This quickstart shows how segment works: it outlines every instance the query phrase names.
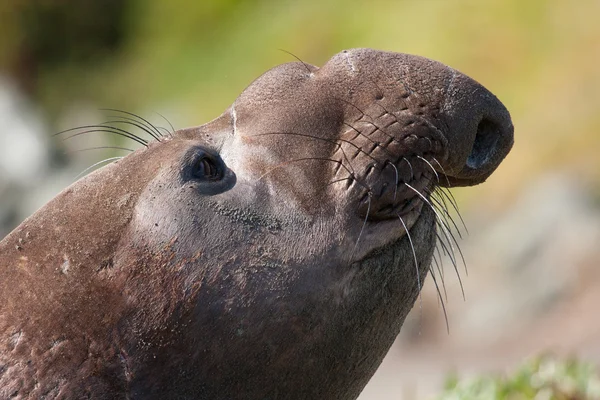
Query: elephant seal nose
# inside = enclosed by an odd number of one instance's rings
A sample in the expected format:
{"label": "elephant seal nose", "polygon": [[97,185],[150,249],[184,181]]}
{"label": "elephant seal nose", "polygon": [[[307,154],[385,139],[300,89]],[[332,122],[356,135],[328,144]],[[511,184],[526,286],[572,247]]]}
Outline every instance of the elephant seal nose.
{"label": "elephant seal nose", "polygon": [[442,113],[448,128],[448,136],[449,148],[455,150],[449,153],[445,171],[439,171],[447,175],[450,186],[469,186],[478,184],[486,180],[498,166],[511,149],[514,141],[514,129],[509,112],[501,102],[490,92],[474,80],[461,73],[455,71],[446,94],[446,100],[442,108]]}

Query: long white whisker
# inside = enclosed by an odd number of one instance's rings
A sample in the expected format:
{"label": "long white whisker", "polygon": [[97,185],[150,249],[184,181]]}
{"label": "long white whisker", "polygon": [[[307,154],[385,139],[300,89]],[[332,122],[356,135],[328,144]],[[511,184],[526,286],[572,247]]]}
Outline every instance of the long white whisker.
{"label": "long white whisker", "polygon": [[[419,294],[419,302],[420,318],[422,318],[422,305],[421,282],[419,268],[415,250],[411,236],[409,231],[405,223],[399,214],[397,215],[401,223],[404,228],[408,238],[411,248],[415,265]],[[420,335],[420,330],[419,333]]]}
{"label": "long white whisker", "polygon": [[97,166],[102,164],[107,163],[124,158],[125,157],[122,156],[118,157],[112,157],[98,162],[94,164],[87,168],[78,175],[75,178],[75,180],[79,179],[81,177],[87,172]]}

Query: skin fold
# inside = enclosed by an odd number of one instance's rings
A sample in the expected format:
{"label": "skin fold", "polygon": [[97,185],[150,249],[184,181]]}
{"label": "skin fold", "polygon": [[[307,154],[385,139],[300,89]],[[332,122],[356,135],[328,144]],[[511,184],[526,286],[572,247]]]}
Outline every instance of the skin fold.
{"label": "skin fold", "polygon": [[278,65],[254,81],[220,117],[204,125],[172,132],[71,185],[0,242],[0,399],[356,399],[396,337],[426,278],[438,237],[448,230],[440,221],[447,208],[431,194],[443,187],[480,184],[494,171],[513,145],[513,128],[508,111],[488,90],[456,70],[421,57],[362,48],[339,52],[321,68],[299,62]]}

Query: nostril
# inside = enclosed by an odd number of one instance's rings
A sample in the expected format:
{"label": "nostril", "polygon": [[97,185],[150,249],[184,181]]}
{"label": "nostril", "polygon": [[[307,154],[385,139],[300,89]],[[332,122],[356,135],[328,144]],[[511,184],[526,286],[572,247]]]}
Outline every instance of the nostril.
{"label": "nostril", "polygon": [[446,122],[448,144],[444,150],[444,173],[451,178],[449,183],[454,186],[469,186],[484,182],[498,166],[511,149],[514,141],[514,128],[508,110],[493,94],[471,79],[459,73],[452,73],[451,78],[451,83],[446,91],[445,101],[442,107],[442,114]]}
{"label": "nostril", "polygon": [[500,125],[493,121],[485,117],[479,122],[472,150],[465,164],[472,169],[478,169],[485,165],[492,157],[495,153],[502,130]]}

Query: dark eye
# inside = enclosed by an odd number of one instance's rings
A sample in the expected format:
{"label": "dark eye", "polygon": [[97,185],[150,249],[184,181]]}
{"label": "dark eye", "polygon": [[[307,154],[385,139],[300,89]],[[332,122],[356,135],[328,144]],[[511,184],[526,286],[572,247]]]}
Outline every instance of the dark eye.
{"label": "dark eye", "polygon": [[180,172],[181,183],[185,185],[186,189],[192,189],[194,193],[200,194],[204,196],[211,196],[220,194],[229,190],[236,185],[236,175],[225,163],[218,152],[201,146],[194,146],[189,148],[183,157]]}
{"label": "dark eye", "polygon": [[223,175],[222,168],[212,159],[208,156],[202,156],[197,159],[193,166],[192,173],[195,179],[200,179],[205,180],[216,181],[222,179]]}

